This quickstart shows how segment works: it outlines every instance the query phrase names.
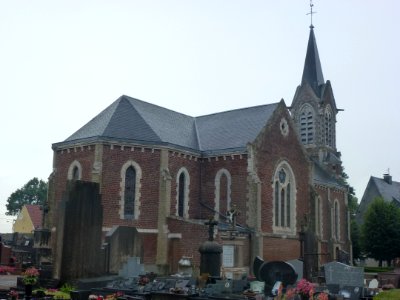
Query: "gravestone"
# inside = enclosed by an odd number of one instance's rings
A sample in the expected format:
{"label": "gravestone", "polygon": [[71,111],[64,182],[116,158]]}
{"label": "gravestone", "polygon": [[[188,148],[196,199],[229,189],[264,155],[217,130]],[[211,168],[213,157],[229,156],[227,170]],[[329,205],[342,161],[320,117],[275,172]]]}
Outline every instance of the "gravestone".
{"label": "gravestone", "polygon": [[358,287],[362,287],[364,283],[364,272],[363,268],[359,267],[354,267],[338,262],[331,262],[323,265],[325,276],[325,280],[327,285],[338,285],[341,287],[345,286]]}
{"label": "gravestone", "polygon": [[261,280],[265,282],[265,292],[268,293],[270,292],[277,281],[280,281],[285,288],[289,285],[293,285],[297,279],[297,275],[294,270],[292,266],[285,262],[281,261],[270,261],[272,262],[267,262],[263,264],[260,268],[259,273]]}
{"label": "gravestone", "polygon": [[277,281],[281,282],[285,289],[288,285],[292,285],[297,281],[298,276],[291,264],[281,261],[262,262],[262,258],[257,257],[253,263],[253,267],[257,268],[258,266],[259,270],[254,270],[254,273],[257,274],[257,280],[265,282],[265,294],[270,295],[274,286]]}
{"label": "gravestone", "polygon": [[85,278],[98,276],[104,274],[105,268],[101,254],[102,227],[103,219],[103,209],[101,203],[101,196],[99,192],[99,184],[85,181],[74,180],[67,183],[67,187],[59,207],[59,218],[57,228],[57,248],[55,258],[55,277],[66,281],[79,278]]}
{"label": "gravestone", "polygon": [[287,261],[288,264],[290,264],[298,275],[297,280],[299,280],[303,278],[303,268],[304,264],[303,261],[302,261],[298,259],[294,259],[294,260]]}
{"label": "gravestone", "polygon": [[137,277],[140,275],[144,274],[144,265],[140,263],[140,257],[129,257],[127,261],[123,266],[118,275],[121,277],[125,278],[132,277]]}
{"label": "gravestone", "polygon": [[142,237],[135,227],[125,226],[115,226],[108,232],[107,232],[103,246],[105,250],[106,262],[106,271],[111,274],[118,274],[126,263],[129,257],[138,257],[142,262],[144,257],[144,253],[143,242]]}

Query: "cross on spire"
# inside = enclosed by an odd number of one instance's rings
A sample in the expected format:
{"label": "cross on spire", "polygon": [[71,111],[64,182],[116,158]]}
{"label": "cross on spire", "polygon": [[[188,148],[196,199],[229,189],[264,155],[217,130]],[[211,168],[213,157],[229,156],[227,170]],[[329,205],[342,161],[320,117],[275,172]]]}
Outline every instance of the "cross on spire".
{"label": "cross on spire", "polygon": [[313,7],[314,5],[312,1],[313,0],[310,0],[310,13],[305,14],[308,15],[310,15],[311,21],[310,29],[311,28],[315,27],[313,26],[313,22],[312,20],[313,14],[317,13],[313,11]]}

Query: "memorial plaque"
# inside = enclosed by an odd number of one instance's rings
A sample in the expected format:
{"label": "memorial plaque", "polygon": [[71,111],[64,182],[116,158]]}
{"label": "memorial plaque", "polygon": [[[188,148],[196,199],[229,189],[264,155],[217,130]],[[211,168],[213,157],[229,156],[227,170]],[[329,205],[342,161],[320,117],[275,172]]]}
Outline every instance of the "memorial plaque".
{"label": "memorial plaque", "polygon": [[232,245],[223,245],[223,266],[226,267],[234,267],[234,246]]}
{"label": "memorial plaque", "polygon": [[364,272],[363,268],[359,267],[353,267],[342,263],[336,262],[332,262],[324,265],[325,280],[327,285],[332,284],[337,284],[341,287],[345,286],[362,287],[364,282]]}

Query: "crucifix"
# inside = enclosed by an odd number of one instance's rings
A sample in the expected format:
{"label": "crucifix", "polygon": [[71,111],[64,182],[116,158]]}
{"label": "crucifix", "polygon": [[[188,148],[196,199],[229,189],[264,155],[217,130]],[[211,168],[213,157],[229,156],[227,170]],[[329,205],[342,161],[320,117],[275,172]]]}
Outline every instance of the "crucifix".
{"label": "crucifix", "polygon": [[212,218],[214,217],[210,217],[209,221],[205,222],[204,224],[209,226],[208,231],[209,236],[208,240],[211,241],[215,240],[214,239],[214,225],[215,227],[218,223],[217,221]]}
{"label": "crucifix", "polygon": [[233,205],[231,209],[227,211],[227,215],[228,221],[231,225],[232,229],[235,229],[236,227],[236,219],[239,214],[239,212],[236,208],[236,205]]}

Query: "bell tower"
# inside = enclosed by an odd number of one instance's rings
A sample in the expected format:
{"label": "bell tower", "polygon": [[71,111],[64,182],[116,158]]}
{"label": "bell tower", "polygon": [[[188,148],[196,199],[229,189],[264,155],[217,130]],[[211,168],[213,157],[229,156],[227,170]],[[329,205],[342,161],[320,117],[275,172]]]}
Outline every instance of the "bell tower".
{"label": "bell tower", "polygon": [[[314,31],[314,27],[311,22],[310,31],[305,60],[301,83],[297,88],[290,108],[298,134],[299,139],[309,154],[311,159],[319,164],[327,171],[337,177],[341,176],[342,170],[340,155],[336,148],[336,116],[339,111],[337,108],[330,81],[325,82],[323,74]],[[313,14],[311,5],[311,16]]]}

